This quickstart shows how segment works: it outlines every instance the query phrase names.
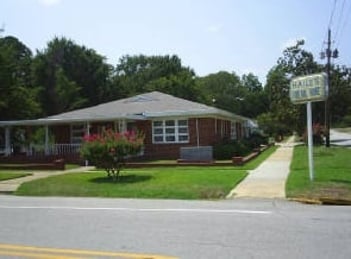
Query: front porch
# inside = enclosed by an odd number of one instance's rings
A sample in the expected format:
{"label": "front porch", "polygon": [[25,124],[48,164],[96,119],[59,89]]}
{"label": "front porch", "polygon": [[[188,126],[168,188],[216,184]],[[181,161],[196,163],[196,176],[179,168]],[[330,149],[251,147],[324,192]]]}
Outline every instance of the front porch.
{"label": "front porch", "polygon": [[124,120],[89,122],[78,122],[54,123],[47,121],[44,123],[37,120],[33,121],[28,121],[8,122],[4,125],[0,125],[0,162],[7,161],[20,161],[24,160],[33,161],[37,160],[42,162],[44,157],[49,157],[43,161],[53,158],[58,158],[67,160],[67,162],[82,162],[80,158],[80,149],[85,135],[95,134],[99,134],[107,129],[111,129],[115,131],[122,132],[135,129],[135,121],[123,119]]}

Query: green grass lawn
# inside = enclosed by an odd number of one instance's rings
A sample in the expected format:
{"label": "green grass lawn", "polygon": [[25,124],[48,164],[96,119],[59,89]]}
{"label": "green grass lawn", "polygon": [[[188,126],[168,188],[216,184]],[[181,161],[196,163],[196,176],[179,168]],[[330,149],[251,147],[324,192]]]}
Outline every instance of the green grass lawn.
{"label": "green grass lawn", "polygon": [[308,151],[306,146],[299,146],[294,148],[294,156],[291,166],[291,170],[286,187],[287,197],[294,198],[321,199],[336,199],[351,200],[351,149],[337,147],[325,148],[324,146],[318,147],[314,147],[314,159],[315,171],[314,175],[315,179],[312,183],[309,179],[308,158],[307,153]]}
{"label": "green grass lawn", "polygon": [[194,199],[217,199],[225,197],[235,185],[243,179],[247,173],[243,170],[235,170],[231,167],[176,167],[172,168],[127,169],[122,172],[120,181],[115,183],[108,179],[105,172],[74,173],[65,175],[55,176],[22,184],[16,193],[18,195],[45,196],[78,196],[103,197],[153,198]]}
{"label": "green grass lawn", "polygon": [[120,181],[115,183],[106,177],[106,173],[102,170],[95,170],[90,172],[74,173],[51,177],[22,184],[15,194],[19,195],[40,196],[66,196],[89,197],[112,197],[135,198],[159,198],[182,199],[218,199],[223,198],[241,181],[246,177],[247,171],[255,168],[270,155],[276,150],[276,147],[271,147],[259,156],[243,166],[194,166],[190,167],[186,166],[163,167],[130,169],[125,169],[122,171]]}
{"label": "green grass lawn", "polygon": [[17,171],[6,171],[0,170],[0,181],[2,181],[16,178],[23,177],[28,175],[32,175],[31,174],[27,173],[25,173]]}

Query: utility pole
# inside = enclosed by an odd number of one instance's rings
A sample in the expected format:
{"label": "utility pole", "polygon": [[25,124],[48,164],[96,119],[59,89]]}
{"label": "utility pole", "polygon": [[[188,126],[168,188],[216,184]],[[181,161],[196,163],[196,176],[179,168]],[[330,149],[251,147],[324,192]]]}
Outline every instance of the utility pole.
{"label": "utility pole", "polygon": [[331,51],[330,46],[331,48],[331,31],[329,27],[328,29],[328,37],[326,55],[327,53],[327,65],[326,70],[327,68],[327,79],[328,95],[325,102],[325,117],[326,137],[325,145],[326,147],[330,147],[330,117],[329,113],[330,105],[329,97],[331,85],[330,74],[330,67]]}
{"label": "utility pole", "polygon": [[327,84],[328,90],[327,88],[328,95],[325,101],[325,135],[326,139],[325,144],[326,147],[330,147],[330,121],[331,123],[330,114],[330,101],[331,85],[330,73],[331,67],[331,58],[337,58],[338,56],[338,51],[336,48],[333,52],[331,49],[331,30],[332,29],[328,28],[328,33],[327,48],[325,52],[321,52],[321,59],[325,59],[323,58],[327,57],[326,71],[327,75]]}

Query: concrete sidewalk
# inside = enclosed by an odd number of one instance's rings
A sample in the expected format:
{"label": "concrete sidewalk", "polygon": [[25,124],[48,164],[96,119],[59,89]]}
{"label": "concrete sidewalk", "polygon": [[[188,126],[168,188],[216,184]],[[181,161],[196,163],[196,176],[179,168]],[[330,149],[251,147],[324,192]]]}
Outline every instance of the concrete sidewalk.
{"label": "concrete sidewalk", "polygon": [[285,183],[290,169],[289,169],[293,153],[294,141],[294,137],[290,137],[287,142],[282,144],[275,152],[258,167],[254,170],[250,171],[248,176],[238,185],[233,189],[227,197],[229,199],[239,197],[266,198],[285,198]]}
{"label": "concrete sidewalk", "polygon": [[27,172],[33,174],[28,176],[2,181],[0,181],[0,194],[11,194],[11,193],[16,191],[17,189],[22,183],[53,176],[70,173],[75,172],[81,172],[88,171],[94,168],[95,167],[91,167],[87,166],[89,167],[81,167],[67,170],[57,171],[41,171],[33,172],[29,171]]}

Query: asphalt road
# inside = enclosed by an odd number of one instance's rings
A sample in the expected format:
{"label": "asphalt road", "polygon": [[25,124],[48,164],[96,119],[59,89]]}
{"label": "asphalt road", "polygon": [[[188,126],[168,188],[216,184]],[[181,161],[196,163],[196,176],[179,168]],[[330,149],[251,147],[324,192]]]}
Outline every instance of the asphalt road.
{"label": "asphalt road", "polygon": [[[0,257],[7,258],[1,247],[10,244],[65,249],[71,249],[149,254],[173,256],[177,258],[351,258],[351,207],[306,205],[280,200],[253,200],[241,199],[221,201],[189,201],[75,198],[44,198],[0,196]],[[156,258],[156,257],[115,257],[113,258]]]}

